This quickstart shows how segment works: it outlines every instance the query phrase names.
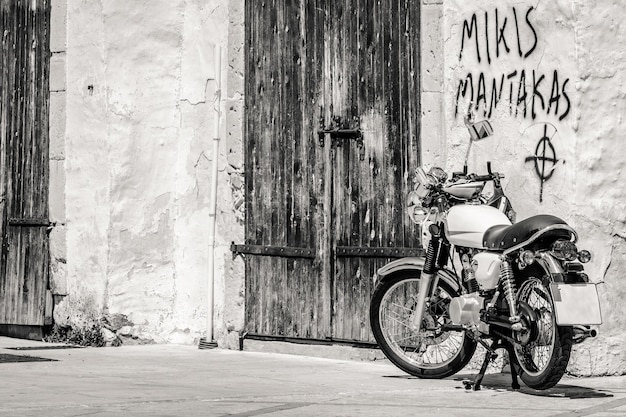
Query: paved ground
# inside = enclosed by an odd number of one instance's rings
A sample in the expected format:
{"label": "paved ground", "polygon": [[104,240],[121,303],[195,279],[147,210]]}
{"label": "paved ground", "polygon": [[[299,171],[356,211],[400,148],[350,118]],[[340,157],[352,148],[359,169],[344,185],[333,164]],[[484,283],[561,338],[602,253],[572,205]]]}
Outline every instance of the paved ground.
{"label": "paved ground", "polygon": [[465,390],[461,381],[470,374],[433,381],[410,378],[388,363],[347,361],[278,354],[199,349],[193,346],[165,345],[127,346],[116,348],[92,348],[44,350],[11,350],[6,348],[21,346],[47,347],[41,343],[0,337],[0,355],[26,355],[55,360],[39,362],[0,363],[0,416],[318,416],[521,416],[626,416],[626,377],[586,378],[582,379],[564,378],[558,386],[542,393],[523,387],[519,392],[509,389],[509,374],[492,374],[485,377],[483,390],[475,392]]}

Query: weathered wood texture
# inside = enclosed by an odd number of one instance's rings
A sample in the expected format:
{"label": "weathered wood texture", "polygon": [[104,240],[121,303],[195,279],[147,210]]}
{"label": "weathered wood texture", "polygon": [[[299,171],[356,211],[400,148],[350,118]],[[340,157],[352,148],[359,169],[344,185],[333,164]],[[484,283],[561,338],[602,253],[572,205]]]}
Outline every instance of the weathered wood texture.
{"label": "weathered wood texture", "polygon": [[[403,210],[411,173],[419,163],[419,2],[408,0],[301,0],[246,1],[246,215],[246,244],[313,248],[317,254],[314,260],[248,255],[246,259],[246,330],[253,333],[294,337],[372,341],[368,320],[368,308],[375,271],[390,259],[379,258],[335,256],[335,247],[418,247],[417,230]],[[333,140],[326,134],[322,147],[317,132],[324,127],[358,128],[362,132],[363,146],[353,139]]]}
{"label": "weathered wood texture", "polygon": [[49,171],[49,139],[48,126],[49,104],[49,30],[50,0],[0,0],[0,32],[2,36],[2,50],[0,60],[0,192],[2,197],[0,208],[2,219],[0,234],[2,242],[0,262],[0,324],[33,325],[43,325],[46,294],[48,283],[48,260],[49,254],[47,234]]}

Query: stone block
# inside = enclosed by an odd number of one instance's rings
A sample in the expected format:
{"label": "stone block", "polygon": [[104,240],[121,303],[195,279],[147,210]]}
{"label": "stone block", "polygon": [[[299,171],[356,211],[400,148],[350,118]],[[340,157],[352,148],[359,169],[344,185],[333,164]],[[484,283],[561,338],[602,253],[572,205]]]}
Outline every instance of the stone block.
{"label": "stone block", "polygon": [[426,166],[431,166],[436,165],[441,166],[445,166],[446,160],[446,149],[442,126],[443,125],[442,102],[443,98],[442,93],[436,92],[422,92],[422,127],[421,125],[422,164]]}
{"label": "stone block", "polygon": [[55,0],[51,2],[50,31],[50,49],[52,53],[66,51],[67,47],[67,0]]}
{"label": "stone block", "polygon": [[57,160],[65,159],[65,143],[66,121],[66,93],[62,91],[60,92],[52,92],[50,95],[49,133],[50,137],[49,152],[50,159]]}
{"label": "stone block", "polygon": [[66,90],[66,55],[64,51],[59,53],[53,53],[50,59],[50,73],[49,88],[51,92],[64,91]]}
{"label": "stone block", "polygon": [[68,294],[67,283],[67,270],[66,263],[55,260],[51,260],[50,265],[50,275],[49,280],[50,290],[52,294],[56,296],[60,295],[64,296]]}
{"label": "stone block", "polygon": [[50,160],[49,199],[49,217],[51,222],[61,223],[65,223],[65,184],[66,180],[65,173],[64,160]]}
{"label": "stone block", "polygon": [[228,164],[237,169],[241,169],[243,166],[243,147],[242,143],[243,133],[243,104],[242,100],[226,100],[225,104],[226,112],[226,136],[225,144],[226,148],[224,151],[227,156]]}
{"label": "stone block", "polygon": [[51,230],[49,238],[50,248],[50,288],[53,295],[67,295],[67,289],[66,246],[66,227],[58,225]]}
{"label": "stone block", "polygon": [[421,70],[422,91],[443,91],[443,70],[444,54],[442,34],[442,8],[439,6],[422,7],[422,28],[421,39],[422,47]]}

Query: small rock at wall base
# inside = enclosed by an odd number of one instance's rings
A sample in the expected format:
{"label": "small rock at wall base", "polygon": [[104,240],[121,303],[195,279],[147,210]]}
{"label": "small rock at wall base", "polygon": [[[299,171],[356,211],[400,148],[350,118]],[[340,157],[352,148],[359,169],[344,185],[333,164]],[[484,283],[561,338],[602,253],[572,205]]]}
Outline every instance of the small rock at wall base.
{"label": "small rock at wall base", "polygon": [[111,330],[116,331],[120,329],[125,326],[131,326],[134,324],[129,320],[128,320],[127,316],[123,314],[106,314],[103,318],[103,325]]}
{"label": "small rock at wall base", "polygon": [[101,331],[102,336],[104,340],[107,344],[114,341],[117,337],[115,333],[106,328],[102,328]]}
{"label": "small rock at wall base", "polygon": [[133,328],[130,326],[122,326],[117,332],[118,335],[125,336],[131,336],[133,332]]}

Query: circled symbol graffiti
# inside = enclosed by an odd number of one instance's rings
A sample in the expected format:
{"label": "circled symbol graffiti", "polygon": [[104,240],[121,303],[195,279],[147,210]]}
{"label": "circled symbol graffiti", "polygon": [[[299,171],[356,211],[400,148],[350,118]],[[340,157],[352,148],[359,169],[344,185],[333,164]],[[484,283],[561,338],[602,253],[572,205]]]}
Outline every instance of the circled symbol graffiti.
{"label": "circled symbol graffiti", "polygon": [[534,161],[535,170],[541,182],[540,197],[540,202],[543,202],[543,186],[545,182],[551,178],[556,168],[556,164],[560,161],[556,157],[555,149],[550,139],[547,134],[547,123],[544,127],[543,137],[539,141],[535,150],[535,155],[526,158],[526,162]]}

